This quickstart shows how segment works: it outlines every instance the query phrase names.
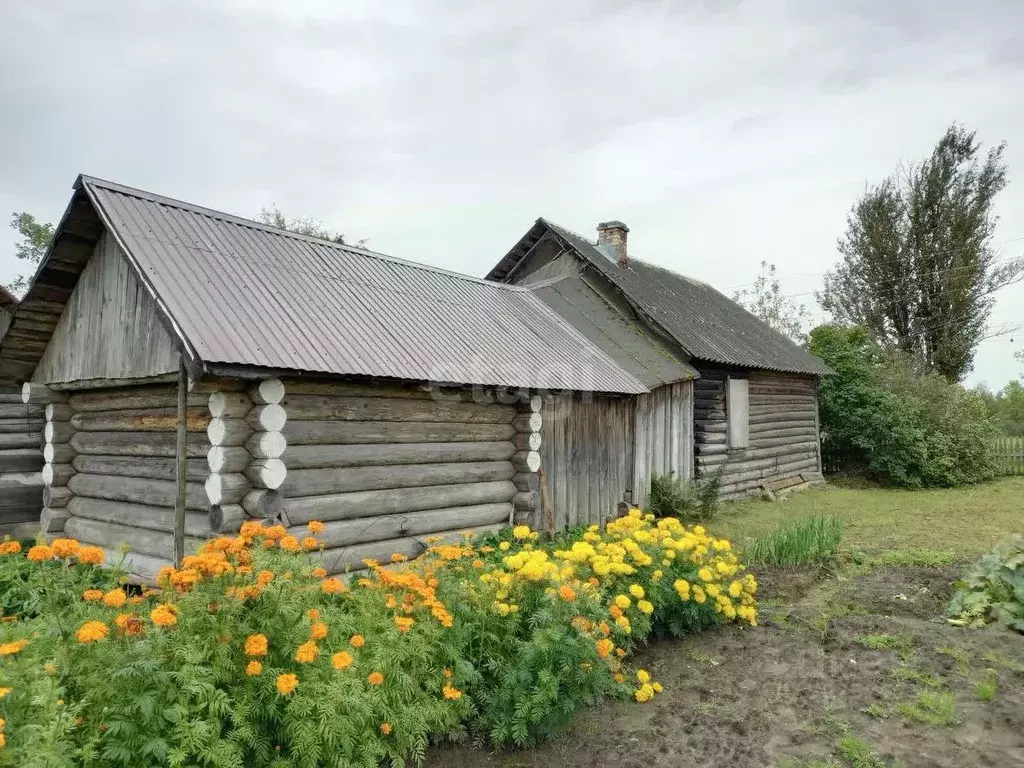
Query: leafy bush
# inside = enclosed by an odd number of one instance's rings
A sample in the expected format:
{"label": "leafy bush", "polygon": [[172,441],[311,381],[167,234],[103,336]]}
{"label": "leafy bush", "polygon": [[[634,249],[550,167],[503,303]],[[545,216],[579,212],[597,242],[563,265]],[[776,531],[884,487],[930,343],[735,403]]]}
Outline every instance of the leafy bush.
{"label": "leafy bush", "polygon": [[776,567],[817,566],[826,565],[836,560],[843,532],[843,522],[836,517],[811,515],[782,524],[773,531],[758,536],[744,547],[744,558],[751,564]]}
{"label": "leafy bush", "polygon": [[811,332],[810,351],[829,365],[837,374],[821,378],[820,409],[824,466],[841,471],[862,471],[873,477],[907,487],[952,486],[992,479],[997,468],[991,445],[996,431],[981,397],[937,375],[918,373],[909,361],[872,343],[865,329],[822,326]]}
{"label": "leafy bush", "polygon": [[[44,573],[51,584],[31,610],[0,625],[0,766],[241,766],[400,765],[423,757],[429,739],[473,737],[497,745],[532,743],[559,729],[578,708],[610,695],[649,700],[662,689],[643,669],[628,677],[623,657],[654,630],[680,634],[734,619],[756,623],[755,581],[742,567],[728,542],[636,510],[600,531],[595,526],[553,548],[540,545],[530,528],[517,527],[485,541],[433,542],[425,556],[394,568],[367,561],[367,572],[334,579],[300,550],[318,547],[314,538],[299,542],[282,527],[246,523],[238,537],[210,540],[178,570],[167,569],[157,578],[162,588],[131,595],[121,586],[95,590],[94,552],[67,538],[20,554],[13,545],[0,550],[0,579],[26,569]],[[103,571],[103,579],[119,579],[117,571]]]}
{"label": "leafy bush", "polygon": [[992,622],[1024,634],[1024,536],[1017,535],[1001,543],[978,563],[967,570],[962,580],[957,583],[957,590],[947,610],[950,623],[960,626],[980,627]]}
{"label": "leafy bush", "polygon": [[671,517],[690,522],[711,522],[718,508],[722,477],[722,468],[696,480],[680,478],[673,473],[662,475],[652,474],[648,506],[649,510],[658,518],[667,518]]}

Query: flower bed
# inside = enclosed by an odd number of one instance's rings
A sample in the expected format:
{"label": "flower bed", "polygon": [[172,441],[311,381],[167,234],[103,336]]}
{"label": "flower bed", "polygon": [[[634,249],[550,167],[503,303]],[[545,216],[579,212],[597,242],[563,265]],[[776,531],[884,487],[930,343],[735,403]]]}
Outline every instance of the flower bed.
{"label": "flower bed", "polygon": [[[628,672],[622,660],[653,632],[679,635],[733,620],[756,623],[755,583],[725,542],[669,518],[656,521],[635,510],[602,531],[592,528],[576,538],[543,545],[529,528],[506,529],[501,536],[454,544],[435,542],[424,556],[410,563],[379,565],[368,561],[368,571],[348,578],[331,578],[303,551],[317,548],[316,540],[296,541],[280,527],[246,523],[238,537],[211,540],[179,570],[161,573],[160,588],[135,593],[117,584],[119,573],[96,566],[95,552],[66,538],[22,553],[15,542],[0,549],[0,596],[7,614],[0,628],[0,716],[4,721],[0,765],[377,766],[386,757],[398,765],[423,758],[429,739],[472,737],[498,746],[528,744],[561,728],[578,708],[612,695],[650,701],[662,688],[646,671]],[[32,585],[42,585],[35,600],[25,598]]]}

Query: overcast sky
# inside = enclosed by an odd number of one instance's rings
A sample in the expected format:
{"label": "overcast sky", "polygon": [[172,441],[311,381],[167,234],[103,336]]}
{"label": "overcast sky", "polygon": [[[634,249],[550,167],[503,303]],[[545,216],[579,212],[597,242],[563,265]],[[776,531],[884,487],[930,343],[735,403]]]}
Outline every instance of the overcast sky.
{"label": "overcast sky", "polygon": [[[834,261],[847,210],[866,184],[888,174],[899,161],[925,155],[953,119],[977,130],[987,144],[1007,139],[1010,186],[998,203],[1002,219],[995,238],[1003,255],[1024,253],[1024,4],[1001,0],[890,0],[855,2],[532,0],[497,3],[463,0],[319,0],[160,0],[0,2],[0,214],[25,210],[52,222],[60,218],[80,171],[248,217],[274,203],[290,216],[311,215],[385,253],[478,275],[485,273],[541,215],[590,236],[596,222],[616,217],[629,224],[632,254],[689,274],[728,292],[753,281],[763,258],[778,265],[784,289],[811,305],[822,274]],[[1000,385],[1021,372],[1011,352],[1024,345],[1024,327],[1016,334],[983,343],[971,380]],[[1024,285],[1001,293],[994,321],[1024,326]],[[14,277],[22,267],[11,255],[14,231],[0,229],[0,282]]]}

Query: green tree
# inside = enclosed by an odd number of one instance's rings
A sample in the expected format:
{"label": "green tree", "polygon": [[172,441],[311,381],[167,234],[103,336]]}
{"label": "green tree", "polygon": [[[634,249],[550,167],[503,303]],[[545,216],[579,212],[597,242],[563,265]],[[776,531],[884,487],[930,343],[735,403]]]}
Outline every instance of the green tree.
{"label": "green tree", "polygon": [[1003,143],[985,152],[975,134],[956,124],[950,126],[927,159],[902,167],[879,184],[868,189],[849,213],[847,230],[838,243],[842,262],[827,274],[818,301],[839,324],[864,326],[876,342],[915,357],[927,370],[937,372],[951,381],[958,381],[971,370],[977,343],[993,334],[986,328],[997,290],[1024,278],[1024,258],[999,259],[991,244],[997,218],[993,212],[994,199],[1008,182]]}
{"label": "green tree", "polygon": [[262,208],[258,220],[262,223],[299,234],[340,244],[345,244],[344,234],[336,232],[325,227],[321,221],[312,217],[308,217],[288,219],[275,205],[270,208]]}
{"label": "green tree", "polygon": [[760,273],[751,288],[738,291],[732,296],[734,300],[768,325],[798,343],[804,343],[806,339],[805,329],[808,324],[809,314],[805,306],[797,303],[783,294],[775,265],[762,260]]}
{"label": "green tree", "polygon": [[26,261],[33,267],[27,274],[22,274],[6,286],[10,291],[17,294],[22,293],[27,287],[34,271],[34,266],[40,262],[53,238],[55,228],[52,224],[38,221],[33,215],[25,212],[12,214],[10,227],[18,232],[19,238],[15,244],[15,258]]}

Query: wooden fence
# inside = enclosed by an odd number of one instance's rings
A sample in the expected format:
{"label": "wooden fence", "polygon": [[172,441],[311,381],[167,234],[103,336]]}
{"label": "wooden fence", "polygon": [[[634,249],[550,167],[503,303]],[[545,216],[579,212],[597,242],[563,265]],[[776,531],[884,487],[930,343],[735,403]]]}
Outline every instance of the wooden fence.
{"label": "wooden fence", "polygon": [[1024,475],[1024,437],[1002,437],[995,442],[995,452],[999,467],[1000,474],[1007,475]]}

